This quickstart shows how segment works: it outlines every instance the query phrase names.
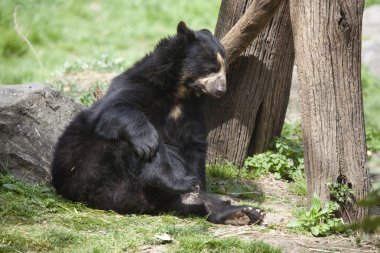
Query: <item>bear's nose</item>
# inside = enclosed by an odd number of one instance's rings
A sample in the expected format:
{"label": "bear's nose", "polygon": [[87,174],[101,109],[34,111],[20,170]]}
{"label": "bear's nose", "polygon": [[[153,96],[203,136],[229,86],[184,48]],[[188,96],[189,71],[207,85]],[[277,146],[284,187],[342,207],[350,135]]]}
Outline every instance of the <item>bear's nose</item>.
{"label": "bear's nose", "polygon": [[226,87],[225,83],[221,83],[217,85],[217,87],[216,91],[218,96],[219,96],[223,95],[226,91]]}
{"label": "bear's nose", "polygon": [[226,89],[224,85],[218,85],[217,90],[218,93],[225,93]]}
{"label": "bear's nose", "polygon": [[218,83],[216,89],[218,94],[220,94],[220,95],[225,93],[226,91],[226,80],[225,76],[221,76],[223,77],[219,77]]}

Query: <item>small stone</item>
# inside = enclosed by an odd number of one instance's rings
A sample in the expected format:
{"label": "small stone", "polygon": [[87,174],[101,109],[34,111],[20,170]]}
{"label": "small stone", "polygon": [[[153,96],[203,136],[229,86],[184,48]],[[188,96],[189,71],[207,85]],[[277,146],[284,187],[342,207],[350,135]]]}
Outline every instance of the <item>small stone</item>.
{"label": "small stone", "polygon": [[156,238],[163,242],[164,243],[169,243],[173,241],[173,240],[170,235],[169,235],[166,233],[159,235],[155,235],[155,239]]}

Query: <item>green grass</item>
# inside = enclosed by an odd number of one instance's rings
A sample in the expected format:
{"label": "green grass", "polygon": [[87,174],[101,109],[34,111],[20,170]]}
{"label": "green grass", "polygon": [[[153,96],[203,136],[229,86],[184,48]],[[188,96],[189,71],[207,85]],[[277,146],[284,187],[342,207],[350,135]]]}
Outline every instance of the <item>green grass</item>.
{"label": "green grass", "polygon": [[179,218],[169,214],[157,216],[137,215],[121,215],[111,212],[90,209],[81,204],[70,202],[56,195],[51,187],[44,185],[34,185],[23,183],[9,176],[0,175],[0,252],[113,252],[138,252],[142,246],[151,245],[159,245],[164,243],[156,235],[168,234],[174,241],[165,245],[166,249],[170,252],[279,252],[281,251],[259,241],[243,241],[235,237],[221,239],[214,236],[210,230],[217,226],[207,222],[201,218]]}
{"label": "green grass", "polygon": [[[207,28],[213,31],[216,23],[220,0],[202,1],[202,0],[184,1],[135,0],[131,1],[116,0],[111,2],[104,0],[91,1],[87,0],[59,0],[51,1],[29,0],[1,0],[0,5],[0,83],[15,83],[43,81],[49,78],[49,74],[60,68],[67,62],[71,63],[79,59],[90,60],[105,54],[113,58],[122,58],[127,66],[131,64],[151,50],[160,38],[176,33],[176,24],[183,19],[193,29]],[[20,6],[17,12],[17,21],[23,33],[35,48],[46,70],[40,68],[36,59],[27,45],[16,32],[13,22],[13,15],[16,6]]]}
{"label": "green grass", "polygon": [[307,197],[307,188],[305,175],[303,171],[297,171],[297,172],[293,174],[293,180],[294,181],[290,182],[288,190],[292,193],[302,197]]}
{"label": "green grass", "polygon": [[380,0],[365,0],[365,6],[367,7],[371,5],[380,4]]}

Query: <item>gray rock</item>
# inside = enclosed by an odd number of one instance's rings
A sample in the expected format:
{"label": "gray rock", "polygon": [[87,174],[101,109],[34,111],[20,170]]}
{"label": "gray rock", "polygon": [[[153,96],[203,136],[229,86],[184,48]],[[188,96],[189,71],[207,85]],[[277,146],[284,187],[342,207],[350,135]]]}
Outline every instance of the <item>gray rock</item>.
{"label": "gray rock", "polygon": [[380,77],[380,5],[372,5],[364,10],[363,20],[363,24],[362,37],[363,38],[362,45],[362,61],[364,65],[366,65],[371,73],[379,77]]}
{"label": "gray rock", "polygon": [[56,91],[45,85],[37,84],[26,84],[22,85],[0,85],[0,170],[6,170],[18,178],[28,181],[46,181],[50,180],[50,164],[53,152],[54,145],[64,128],[70,121],[74,115],[82,109],[82,106],[60,92]]}

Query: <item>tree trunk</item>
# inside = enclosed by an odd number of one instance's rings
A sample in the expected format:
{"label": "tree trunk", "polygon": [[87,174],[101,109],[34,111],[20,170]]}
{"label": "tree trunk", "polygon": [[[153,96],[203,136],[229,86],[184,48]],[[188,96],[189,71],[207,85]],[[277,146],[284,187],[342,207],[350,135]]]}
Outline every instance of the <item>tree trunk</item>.
{"label": "tree trunk", "polygon": [[[302,120],[308,196],[309,205],[313,193],[317,193],[323,202],[330,198],[327,184],[335,182],[346,183],[353,189],[355,199],[361,199],[368,193],[369,187],[368,171],[366,167],[366,147],[361,86],[361,35],[362,17],[364,0],[340,0],[312,1],[290,0],[293,35],[295,40],[296,58],[302,104]],[[357,220],[366,215],[367,210],[353,205],[347,205],[343,211],[344,219],[349,220]]]}
{"label": "tree trunk", "polygon": [[[218,163],[228,160],[238,165],[242,164],[246,156],[255,153],[265,151],[272,137],[280,134],[284,119],[289,96],[294,57],[292,36],[288,1],[284,1],[280,8],[268,26],[250,46],[230,66],[228,77],[228,88],[226,96],[219,100],[209,102],[207,114],[209,134],[209,146],[208,163]],[[216,36],[220,38],[224,36],[239,19],[253,1],[249,0],[223,0],[220,11],[216,29]]]}

